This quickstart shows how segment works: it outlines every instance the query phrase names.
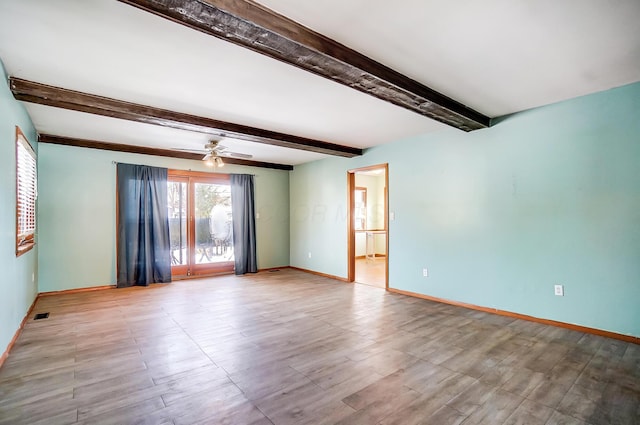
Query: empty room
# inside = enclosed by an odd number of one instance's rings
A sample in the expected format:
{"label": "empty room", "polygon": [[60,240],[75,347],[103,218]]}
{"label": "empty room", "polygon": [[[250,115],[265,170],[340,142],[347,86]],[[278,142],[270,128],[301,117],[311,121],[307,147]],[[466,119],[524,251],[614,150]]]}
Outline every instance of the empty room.
{"label": "empty room", "polygon": [[0,0],[0,424],[381,424],[584,424],[640,424],[640,6],[638,0],[578,1],[491,0],[479,2],[328,0]]}

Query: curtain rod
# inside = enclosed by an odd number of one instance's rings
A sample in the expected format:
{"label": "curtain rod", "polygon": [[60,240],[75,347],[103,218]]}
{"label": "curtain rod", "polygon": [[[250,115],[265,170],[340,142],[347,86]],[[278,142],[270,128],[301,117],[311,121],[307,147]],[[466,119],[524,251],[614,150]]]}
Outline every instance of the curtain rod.
{"label": "curtain rod", "polygon": [[[245,173],[221,173],[224,174],[241,174],[253,176],[255,177],[260,175],[255,174]],[[119,162],[114,160],[110,162],[113,163],[111,164],[117,165],[121,163]],[[187,169],[189,170],[184,170],[187,171],[195,171],[192,169]],[[129,164],[131,165],[142,165],[144,164]],[[130,163],[122,163],[124,164],[128,164]],[[194,170],[197,171],[199,170]]]}

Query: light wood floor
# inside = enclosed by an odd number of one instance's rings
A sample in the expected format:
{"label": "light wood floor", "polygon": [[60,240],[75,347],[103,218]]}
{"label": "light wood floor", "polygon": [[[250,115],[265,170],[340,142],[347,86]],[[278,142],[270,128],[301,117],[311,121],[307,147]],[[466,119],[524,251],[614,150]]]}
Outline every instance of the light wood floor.
{"label": "light wood floor", "polygon": [[50,319],[28,322],[0,373],[0,424],[194,424],[437,424],[640,424],[640,346],[633,344],[388,293],[369,286],[342,283],[287,269],[239,278],[231,276],[138,288],[41,297],[34,312],[51,312]]}
{"label": "light wood floor", "polygon": [[382,257],[378,257],[372,261],[371,259],[357,258],[355,262],[355,281],[364,284],[381,288],[385,288],[386,280],[386,258]]}

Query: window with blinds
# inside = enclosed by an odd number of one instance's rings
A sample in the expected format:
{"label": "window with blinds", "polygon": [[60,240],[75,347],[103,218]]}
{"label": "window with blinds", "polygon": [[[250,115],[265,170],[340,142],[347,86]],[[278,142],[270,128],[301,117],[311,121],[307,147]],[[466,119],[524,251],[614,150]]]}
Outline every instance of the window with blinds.
{"label": "window with blinds", "polygon": [[35,241],[34,237],[36,226],[36,211],[37,183],[36,160],[34,151],[24,135],[18,127],[16,127],[16,255],[19,256],[33,248]]}

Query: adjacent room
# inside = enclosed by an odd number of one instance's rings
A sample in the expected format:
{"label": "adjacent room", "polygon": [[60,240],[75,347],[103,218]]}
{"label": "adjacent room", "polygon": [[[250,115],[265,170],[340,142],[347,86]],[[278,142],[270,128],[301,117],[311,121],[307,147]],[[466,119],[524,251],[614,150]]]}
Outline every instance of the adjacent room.
{"label": "adjacent room", "polygon": [[0,269],[0,424],[481,424],[640,424],[640,30],[640,4],[637,0],[432,2],[245,0],[0,0]]}

